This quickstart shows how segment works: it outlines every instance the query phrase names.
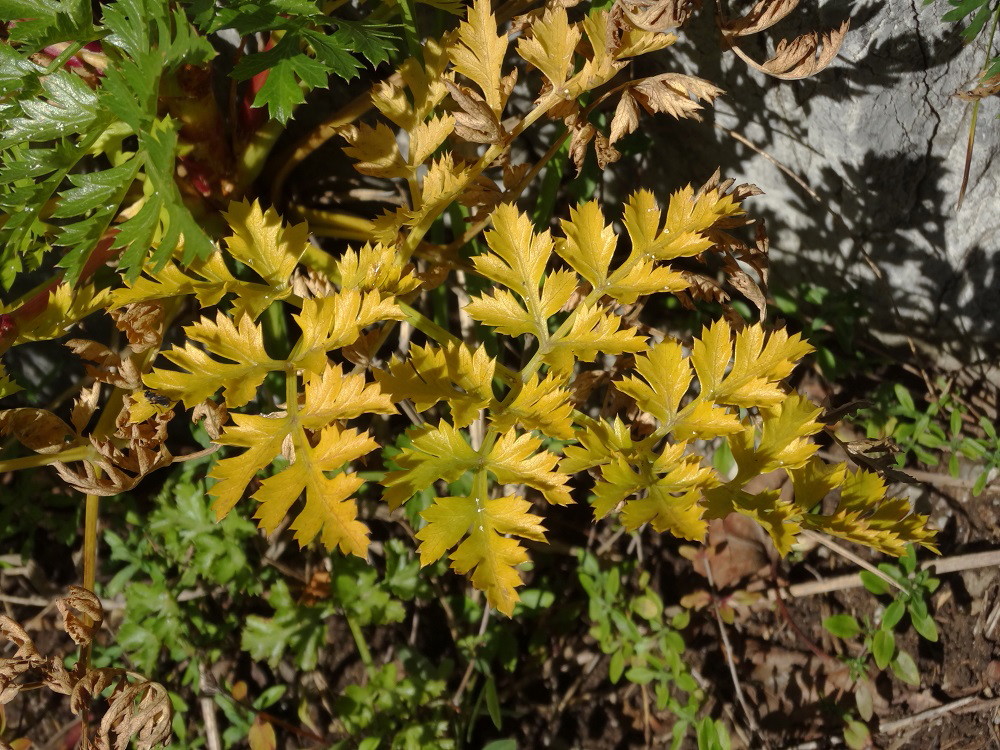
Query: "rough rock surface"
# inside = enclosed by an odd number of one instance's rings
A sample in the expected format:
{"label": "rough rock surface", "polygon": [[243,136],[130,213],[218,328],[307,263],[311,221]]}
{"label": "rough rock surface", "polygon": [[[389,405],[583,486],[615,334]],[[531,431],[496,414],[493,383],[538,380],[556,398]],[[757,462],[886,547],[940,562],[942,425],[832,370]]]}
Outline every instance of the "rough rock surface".
{"label": "rough rock surface", "polygon": [[[922,1],[828,2],[803,3],[793,16],[765,33],[771,42],[805,28],[832,28],[849,15],[852,23],[838,60],[824,72],[803,81],[778,81],[753,72],[731,52],[723,52],[708,13],[703,13],[673,51],[667,49],[643,74],[682,69],[713,81],[728,91],[704,123],[676,123],[660,115],[652,125],[656,145],[639,155],[639,181],[660,193],[686,183],[703,181],[718,164],[726,175],[758,184],[767,194],[752,201],[753,210],[767,217],[772,243],[773,274],[788,283],[803,280],[861,295],[873,308],[872,329],[889,339],[910,336],[942,364],[996,361],[1000,330],[1000,132],[1000,100],[983,101],[967,197],[959,209],[956,205],[966,151],[970,106],[952,95],[970,84],[984,60],[984,40],[964,47],[957,26],[939,21],[946,4],[923,5]],[[800,177],[815,194],[815,198],[771,162],[722,130],[737,132]],[[617,179],[634,181],[636,175],[622,174]],[[757,59],[765,59],[763,47],[757,46]]]}

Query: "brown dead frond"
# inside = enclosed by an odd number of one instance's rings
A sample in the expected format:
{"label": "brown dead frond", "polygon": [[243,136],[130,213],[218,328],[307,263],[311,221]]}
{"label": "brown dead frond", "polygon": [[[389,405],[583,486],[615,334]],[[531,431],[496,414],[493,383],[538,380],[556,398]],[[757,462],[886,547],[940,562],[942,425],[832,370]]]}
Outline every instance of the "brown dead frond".
{"label": "brown dead frond", "polygon": [[791,40],[785,39],[779,41],[773,55],[763,63],[759,63],[746,54],[737,44],[731,42],[732,48],[737,55],[753,68],[770,75],[785,80],[796,80],[811,76],[825,69],[835,58],[849,28],[849,21],[844,21],[838,28],[824,32],[809,32]]}
{"label": "brown dead frond", "polygon": [[769,28],[790,14],[799,5],[799,0],[759,0],[750,11],[743,16],[729,21],[723,24],[723,32],[728,35],[739,36],[754,34]]}
{"label": "brown dead frond", "polygon": [[[8,703],[30,684],[23,679],[30,675],[32,687],[42,686],[70,698],[70,710],[79,717],[90,715],[98,698],[110,688],[107,705],[93,736],[84,735],[80,750],[126,750],[134,737],[137,750],[149,750],[168,741],[171,733],[172,708],[166,690],[160,685],[132,672],[118,668],[86,668],[81,660],[73,670],[65,669],[62,655],[42,656],[24,628],[11,618],[0,615],[0,642],[9,641],[17,647],[12,657],[0,658],[0,705]],[[67,596],[56,600],[55,605],[62,616],[64,629],[79,646],[89,646],[104,616],[100,600],[90,590],[72,585]]]}
{"label": "brown dead frond", "polygon": [[615,4],[620,6],[625,17],[635,28],[645,31],[661,33],[682,26],[701,5],[701,0],[620,0]]}

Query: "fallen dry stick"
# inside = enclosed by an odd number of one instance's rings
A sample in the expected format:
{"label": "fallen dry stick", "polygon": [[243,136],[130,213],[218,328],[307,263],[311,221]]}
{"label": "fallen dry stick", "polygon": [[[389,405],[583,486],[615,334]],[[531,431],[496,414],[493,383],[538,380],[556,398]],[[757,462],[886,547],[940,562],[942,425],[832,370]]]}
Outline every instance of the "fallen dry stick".
{"label": "fallen dry stick", "polygon": [[[938,575],[1000,565],[1000,550],[985,551],[926,561],[920,565],[921,569],[932,569]],[[859,587],[863,585],[860,577],[857,572],[832,578],[793,584],[784,589],[783,596],[796,598]],[[767,597],[772,602],[777,596],[774,589],[769,589]]]}

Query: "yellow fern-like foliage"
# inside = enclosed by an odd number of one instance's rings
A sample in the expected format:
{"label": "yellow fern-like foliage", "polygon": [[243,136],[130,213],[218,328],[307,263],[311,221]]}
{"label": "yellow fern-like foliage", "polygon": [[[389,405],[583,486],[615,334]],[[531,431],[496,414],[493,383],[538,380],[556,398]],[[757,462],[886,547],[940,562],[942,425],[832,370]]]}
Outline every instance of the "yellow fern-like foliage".
{"label": "yellow fern-like foliage", "polygon": [[[54,290],[50,315],[20,333],[27,340],[62,335],[60,326],[105,306],[116,310],[191,297],[205,310],[152,368],[120,359],[109,365],[135,374],[117,438],[150,457],[172,409],[180,403],[211,424],[215,444],[227,450],[211,471],[216,514],[225,517],[251,487],[260,527],[270,534],[290,513],[297,540],[365,557],[369,536],[354,499],[363,484],[357,465],[382,446],[401,448],[381,481],[381,495],[393,511],[419,495],[435,495],[416,532],[422,565],[445,557],[504,614],[513,613],[528,543],[545,543],[544,508],[573,502],[570,481],[591,479],[595,518],[616,514],[629,531],[645,525],[687,540],[703,540],[709,520],[738,512],[758,521],[785,554],[803,529],[820,531],[897,555],[910,542],[931,546],[932,535],[904,499],[886,497],[885,481],[870,472],[825,463],[817,455],[818,409],[784,383],[810,345],[781,329],[719,319],[685,342],[643,324],[642,307],[654,294],[727,301],[720,276],[749,289],[745,267],[761,270],[763,253],[732,236],[750,221],[741,202],[755,190],[718,180],[677,190],[662,207],[650,191],[638,190],[608,218],[596,200],[573,207],[559,224],[540,230],[516,205],[521,190],[559,150],[560,140],[539,163],[516,163],[511,142],[535,123],[554,120],[578,169],[592,152],[601,169],[620,157],[612,144],[637,128],[640,111],[692,118],[721,92],[705,80],[677,73],[614,83],[633,57],[670,46],[676,35],[641,29],[619,13],[595,10],[579,21],[557,4],[520,18],[514,46],[486,0],[474,0],[458,30],[434,41],[371,92],[375,120],[340,127],[345,153],[365,177],[387,180],[404,201],[370,221],[360,220],[367,242],[332,257],[310,244],[306,225],[286,226],[277,212],[247,201],[233,203],[225,215],[231,230],[214,255],[185,267],[171,262],[108,294],[86,286]],[[419,312],[428,290],[446,293],[453,269],[470,281],[454,336],[447,309],[433,322]],[[721,476],[695,449],[696,440],[727,439],[737,467],[734,476]],[[748,490],[750,479],[774,470],[787,473],[792,495]],[[518,69],[527,74],[534,101],[526,112],[507,107]],[[91,440],[104,448],[99,461],[74,443],[73,450],[100,469],[120,459],[118,444]],[[368,432],[372,415],[391,415],[389,426],[399,425],[406,415],[414,424],[405,437],[384,428]],[[589,115],[611,96],[619,99],[607,133]],[[160,452],[129,469],[133,477],[170,459]],[[268,319],[291,331],[285,343],[264,335]],[[485,228],[484,241],[470,259],[458,253]],[[261,398],[264,383],[283,385],[283,398]],[[78,433],[94,409],[89,401],[79,406]],[[823,513],[821,500],[839,492],[836,508]],[[0,396],[16,387],[0,369]]]}

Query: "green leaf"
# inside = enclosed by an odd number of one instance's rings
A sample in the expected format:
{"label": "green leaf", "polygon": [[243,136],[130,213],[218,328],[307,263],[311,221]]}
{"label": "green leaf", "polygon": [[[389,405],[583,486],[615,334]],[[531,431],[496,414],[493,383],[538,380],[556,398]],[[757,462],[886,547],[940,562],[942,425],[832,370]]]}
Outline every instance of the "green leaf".
{"label": "green leaf", "polygon": [[926,640],[933,642],[938,642],[938,631],[933,617],[927,613],[923,613],[917,614],[910,608],[910,615],[911,623],[915,630]]}
{"label": "green leaf", "polygon": [[496,729],[501,729],[502,716],[496,689],[495,680],[491,674],[487,679],[484,688],[487,710]]}
{"label": "green leaf", "polygon": [[609,677],[612,683],[613,684],[617,684],[623,674],[625,666],[625,660],[622,651],[619,650],[614,652],[611,656],[609,667]]}
{"label": "green leaf", "polygon": [[863,750],[869,746],[870,735],[867,726],[863,723],[851,718],[845,718],[844,740],[846,745],[853,750]]}
{"label": "green leaf", "polygon": [[909,390],[901,384],[897,383],[894,386],[894,392],[899,403],[909,415],[916,411],[915,405]]}
{"label": "green leaf", "polygon": [[319,648],[323,644],[326,630],[325,619],[328,613],[326,608],[299,606],[294,603],[287,586],[283,581],[278,581],[271,590],[269,603],[275,610],[275,616],[268,618],[251,615],[247,619],[242,635],[241,645],[254,659],[265,660],[273,667],[277,666],[289,651],[293,655],[295,665],[300,669],[307,670],[314,669],[318,661]]}
{"label": "green leaf", "polygon": [[635,684],[642,685],[647,684],[657,677],[657,673],[645,667],[631,667],[625,674],[626,679]]}
{"label": "green leaf", "polygon": [[912,657],[905,651],[901,649],[898,653],[895,659],[890,662],[890,666],[894,674],[902,681],[915,686],[919,686],[920,682],[918,669]]}
{"label": "green leaf", "polygon": [[824,628],[833,635],[845,639],[855,637],[861,632],[861,627],[857,621],[853,616],[846,614],[839,614],[825,618],[822,623]]}
{"label": "green leaf", "polygon": [[874,713],[873,695],[871,682],[866,678],[861,678],[857,683],[855,687],[855,701],[859,714],[863,720],[870,721]]}
{"label": "green leaf", "polygon": [[901,619],[905,611],[905,605],[901,600],[896,599],[886,607],[881,620],[881,627],[884,629],[893,629]]}
{"label": "green leaf", "polygon": [[875,634],[873,638],[871,651],[876,664],[879,669],[884,669],[889,663],[895,652],[895,640],[894,635],[890,629],[880,628]]}
{"label": "green leaf", "polygon": [[397,48],[398,38],[391,30],[392,26],[370,22],[354,22],[343,19],[336,19],[337,30],[332,37],[336,40],[343,43],[345,47],[364,57],[373,67],[388,61]]}
{"label": "green leaf", "polygon": [[889,593],[889,585],[880,577],[875,575],[869,571],[865,570],[859,572],[859,576],[865,588],[874,595],[884,595]]}

